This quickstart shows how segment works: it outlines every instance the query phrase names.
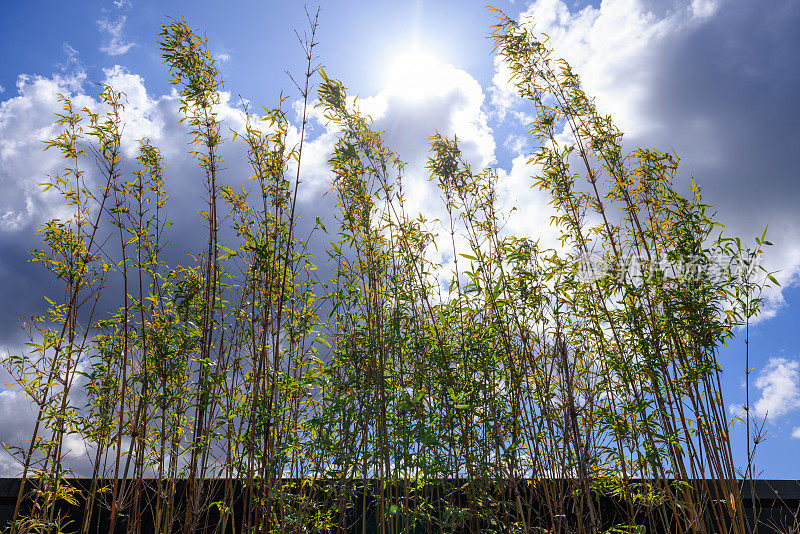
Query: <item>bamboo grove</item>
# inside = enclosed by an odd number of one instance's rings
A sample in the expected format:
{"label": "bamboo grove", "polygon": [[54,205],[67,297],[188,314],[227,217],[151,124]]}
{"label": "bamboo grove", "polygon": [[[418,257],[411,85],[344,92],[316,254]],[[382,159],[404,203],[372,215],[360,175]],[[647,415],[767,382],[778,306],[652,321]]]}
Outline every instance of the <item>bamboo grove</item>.
{"label": "bamboo grove", "polygon": [[[308,65],[297,86],[302,100],[299,143],[290,144],[287,112],[279,107],[247,116],[246,128],[227,139],[216,111],[223,79],[203,39],[182,20],[170,20],[160,35],[160,48],[178,94],[197,169],[207,243],[190,264],[168,265],[163,258],[169,235],[167,173],[158,147],[142,138],[134,166],[124,161],[121,145],[123,95],[106,86],[99,93],[104,111],[77,110],[66,95],[56,120],[60,132],[45,148],[63,153],[66,170],[41,184],[59,193],[68,216],[46,222],[32,259],[50,271],[61,289],[43,315],[28,325],[29,349],[3,362],[38,411],[30,442],[14,449],[28,484],[20,488],[10,532],[34,532],[404,532],[746,532],[720,386],[719,347],[757,310],[759,285],[730,273],[712,277],[706,270],[718,256],[742,257],[741,240],[724,237],[695,186],[686,198],[673,187],[678,157],[651,149],[623,152],[621,132],[594,107],[567,63],[552,58],[546,40],[500,14],[491,37],[531,115],[532,161],[538,169],[530,184],[549,194],[561,247],[547,250],[531,237],[504,232],[495,170],[470,168],[455,138],[432,135],[427,170],[448,217],[436,222],[406,211],[403,164],[339,82],[315,67],[316,16],[302,45]],[[318,220],[315,231],[329,243],[323,257],[297,233],[304,137],[312,106],[319,106],[340,132],[328,164],[336,203],[336,227]],[[220,155],[222,143],[245,143],[252,174],[244,191],[232,188]],[[70,439],[86,442],[92,471],[89,486],[76,487],[64,453]],[[579,261],[591,253],[611,267],[599,276],[582,277]],[[690,260],[698,267],[692,276],[671,276],[666,267]],[[100,182],[83,179],[90,164],[100,170]],[[623,267],[633,261],[648,268],[637,276]],[[63,503],[80,508],[81,514],[63,515]]]}

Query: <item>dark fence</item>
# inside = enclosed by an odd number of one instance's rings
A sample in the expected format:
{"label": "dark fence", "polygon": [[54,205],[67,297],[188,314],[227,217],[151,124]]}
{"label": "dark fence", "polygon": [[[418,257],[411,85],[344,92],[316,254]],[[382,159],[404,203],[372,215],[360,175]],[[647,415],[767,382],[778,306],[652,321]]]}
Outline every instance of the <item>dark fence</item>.
{"label": "dark fence", "polygon": [[[800,534],[800,480],[757,480],[751,485],[747,480],[740,483],[744,514],[755,533],[763,534]],[[134,481],[127,481],[122,489],[120,506],[116,522],[116,532],[126,532],[134,521],[134,531],[144,533],[157,531],[152,507],[159,491],[156,480],[145,480],[137,487]],[[356,499],[340,512],[339,523],[348,525],[349,532],[377,532],[375,501],[371,483],[367,481],[367,489],[355,490]],[[212,532],[221,526],[219,507],[210,504],[224,500],[226,482],[222,480],[203,480],[202,502],[197,531]],[[84,521],[85,505],[84,496],[88,494],[92,483],[91,479],[68,479],[69,484],[76,489],[77,505],[62,501],[56,506],[57,513],[72,522],[69,531],[79,531]],[[173,485],[161,487],[162,500],[166,490],[174,501],[172,530],[179,533],[182,529],[181,520],[189,502],[190,486],[187,480],[177,480]],[[528,507],[535,512],[538,493],[531,484],[519,484],[515,493],[501,486],[490,492],[493,502],[506,505],[509,520],[514,516],[514,501],[521,487]],[[10,524],[20,486],[20,479],[0,478],[0,531]],[[227,532],[241,532],[245,500],[254,496],[239,482],[230,480],[229,494],[234,495]],[[448,480],[428,483],[429,489],[451,504],[466,505],[471,497],[460,489],[465,481]],[[102,503],[93,507],[89,532],[107,534],[110,516],[107,494]],[[306,488],[303,493],[319,505],[337,507],[337,494],[323,481],[317,481],[312,492]],[[618,503],[602,498],[597,502],[605,520],[613,522]],[[405,528],[402,532],[437,532],[436,524],[428,523]],[[301,481],[285,481],[286,487],[295,488],[294,496],[303,485]],[[134,491],[140,495],[138,508],[129,505]],[[676,532],[675,527],[658,525],[655,530],[662,532]],[[30,500],[24,499],[21,506],[22,516],[30,508]],[[283,504],[289,509],[297,504],[290,499]],[[476,528],[465,525],[462,531],[471,532]],[[35,486],[29,481],[26,493]],[[394,488],[390,493],[397,495],[400,488]],[[293,495],[291,489],[284,494]],[[109,485],[111,481],[100,481]]]}

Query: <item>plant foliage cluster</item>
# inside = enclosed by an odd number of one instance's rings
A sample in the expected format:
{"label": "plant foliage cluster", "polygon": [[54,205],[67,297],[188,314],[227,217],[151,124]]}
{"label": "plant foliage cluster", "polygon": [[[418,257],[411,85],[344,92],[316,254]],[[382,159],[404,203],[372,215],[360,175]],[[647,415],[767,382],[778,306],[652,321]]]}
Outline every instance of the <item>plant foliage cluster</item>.
{"label": "plant foliage cluster", "polygon": [[[552,59],[546,41],[499,13],[492,37],[532,115],[534,185],[548,193],[562,247],[545,250],[537,240],[503,231],[495,170],[470,168],[455,138],[432,135],[427,170],[446,208],[445,233],[436,235],[434,222],[406,212],[403,164],[340,83],[315,67],[316,16],[303,42],[308,67],[298,88],[303,101],[300,143],[290,146],[287,113],[280,107],[247,117],[245,130],[224,141],[217,113],[222,77],[204,40],[179,19],[164,26],[159,42],[178,93],[203,193],[207,245],[191,264],[167,265],[163,259],[168,232],[165,164],[157,147],[142,138],[133,172],[122,162],[123,94],[102,87],[103,111],[76,110],[67,96],[57,120],[61,133],[46,145],[64,155],[66,169],[42,185],[59,192],[71,217],[48,221],[41,229],[43,245],[32,258],[51,271],[64,291],[30,327],[29,351],[4,361],[39,412],[30,442],[17,453],[34,493],[19,492],[12,529],[16,532],[89,532],[99,507],[109,512],[108,531],[142,532],[140,518],[147,507],[158,532],[346,532],[359,514],[363,531],[643,532],[664,524],[682,532],[745,532],[719,379],[718,348],[759,304],[748,298],[758,287],[734,277],[671,277],[659,267],[665,260],[710,263],[719,255],[741,255],[740,240],[717,237],[718,225],[694,187],[688,199],[673,188],[677,157],[651,149],[623,152],[621,131],[597,111],[568,64]],[[328,258],[316,258],[296,230],[300,211],[295,211],[306,123],[315,104],[340,131],[329,164],[337,210],[335,228],[316,227],[329,237]],[[220,152],[222,142],[246,143],[251,188],[239,191],[226,184]],[[91,486],[81,494],[69,482],[64,442],[76,438],[86,442],[93,470]],[[654,267],[649,277],[634,277],[619,268],[589,280],[579,276],[579,258],[591,252],[613,267],[631,259]],[[69,523],[58,513],[58,502],[82,503],[82,521]],[[451,249],[452,275],[442,284],[439,253]],[[84,181],[86,160],[97,164],[103,183]],[[318,279],[317,261],[331,266],[331,279]],[[177,482],[187,484],[187,498],[175,501]],[[154,498],[144,501],[144,484],[155,484]],[[115,313],[105,313],[107,298],[119,303]],[[615,502],[613,521],[601,499]],[[85,395],[75,395],[74,384],[86,384]]]}

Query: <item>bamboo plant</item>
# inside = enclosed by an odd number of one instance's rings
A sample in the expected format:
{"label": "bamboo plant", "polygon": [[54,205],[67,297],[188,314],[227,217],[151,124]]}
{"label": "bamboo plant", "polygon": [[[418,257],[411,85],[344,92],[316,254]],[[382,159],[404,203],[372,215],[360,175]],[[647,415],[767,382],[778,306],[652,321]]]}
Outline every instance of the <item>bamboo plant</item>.
{"label": "bamboo plant", "polygon": [[[597,110],[568,64],[552,58],[546,39],[499,12],[491,37],[531,115],[533,185],[549,196],[559,246],[550,250],[531,237],[506,231],[495,169],[472,169],[456,139],[431,132],[427,176],[439,193],[446,218],[433,221],[410,211],[404,196],[405,166],[342,84],[316,65],[318,14],[309,15],[309,31],[300,39],[306,62],[297,86],[301,104],[297,143],[284,104],[254,112],[243,102],[244,127],[228,139],[217,113],[223,81],[206,41],[182,19],[165,23],[158,42],[180,96],[180,110],[197,168],[207,243],[188,264],[168,264],[168,173],[157,146],[139,139],[136,161],[125,161],[121,151],[125,97],[111,87],[100,87],[98,109],[75,110],[68,95],[56,120],[61,132],[45,147],[62,151],[67,167],[41,184],[60,193],[67,216],[42,225],[43,246],[31,257],[52,272],[63,292],[28,328],[28,351],[3,362],[38,411],[29,446],[16,449],[23,475],[10,532],[479,532],[747,532],[720,383],[719,350],[758,311],[765,272],[718,269],[720,258],[742,258],[752,267],[768,242],[762,234],[754,251],[724,235],[695,183],[686,197],[676,187],[678,156],[646,147],[626,152],[619,129]],[[306,127],[316,104],[339,133],[329,161],[336,225],[317,219],[312,237],[325,239],[324,252],[298,230]],[[83,486],[71,479],[64,441],[75,437],[86,444],[92,479]],[[251,176],[229,176],[221,158],[222,143],[243,143]],[[86,161],[95,165],[99,180],[85,180]],[[588,259],[603,268],[586,274]]]}

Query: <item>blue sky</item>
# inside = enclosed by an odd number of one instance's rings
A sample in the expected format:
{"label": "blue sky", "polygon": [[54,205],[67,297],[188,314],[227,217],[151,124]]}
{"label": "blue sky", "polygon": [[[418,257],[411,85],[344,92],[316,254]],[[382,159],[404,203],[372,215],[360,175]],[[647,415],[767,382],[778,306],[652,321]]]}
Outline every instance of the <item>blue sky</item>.
{"label": "blue sky", "polygon": [[[767,440],[760,446],[756,462],[767,478],[800,478],[800,464],[792,461],[800,443],[800,290],[797,285],[800,268],[800,182],[798,174],[800,102],[800,4],[791,0],[606,0],[589,3],[553,0],[525,1],[495,3],[512,16],[534,18],[537,29],[549,34],[556,54],[570,61],[603,112],[611,113],[626,133],[626,147],[647,146],[676,151],[682,157],[681,184],[694,176],[732,235],[758,235],[768,222],[773,245],[763,261],[784,286],[767,292],[766,311],[751,330],[752,392],[754,410],[767,414]],[[60,163],[42,152],[40,140],[48,134],[57,92],[68,92],[84,105],[93,105],[94,81],[109,81],[127,93],[130,103],[128,141],[147,135],[157,140],[166,155],[178,241],[192,250],[192,203],[197,197],[188,185],[191,169],[181,132],[171,125],[177,109],[155,41],[166,16],[184,16],[192,27],[207,31],[210,47],[221,61],[228,99],[223,116],[232,127],[238,124],[238,94],[257,105],[275,106],[280,90],[295,98],[284,70],[300,71],[302,57],[292,29],[306,26],[301,2],[158,2],[141,0],[76,2],[17,2],[4,6],[0,21],[0,87],[0,350],[20,350],[17,318],[40,312],[48,279],[38,266],[25,263],[39,223],[52,214],[53,205],[36,193],[35,183]],[[528,188],[532,171],[524,161],[530,145],[522,136],[527,108],[510,93],[503,71],[494,61],[487,33],[494,19],[482,2],[412,0],[389,2],[325,1],[321,5],[318,54],[328,73],[343,80],[371,114],[418,180],[408,195],[421,211],[430,210],[422,174],[427,138],[434,130],[459,136],[472,163],[497,167],[505,185],[503,201],[520,207],[508,227],[547,238],[547,200]],[[314,201],[327,185],[323,164],[334,136],[319,119],[312,123],[306,187],[299,201],[324,215],[325,208]],[[31,418],[26,399],[11,387],[0,392],[0,440],[13,441],[23,437]],[[744,345],[739,338],[721,352],[726,404],[743,402]],[[734,428],[736,459],[743,463],[742,430]],[[244,177],[233,164],[227,171],[232,181]],[[410,87],[419,93],[415,99],[404,98]]]}

